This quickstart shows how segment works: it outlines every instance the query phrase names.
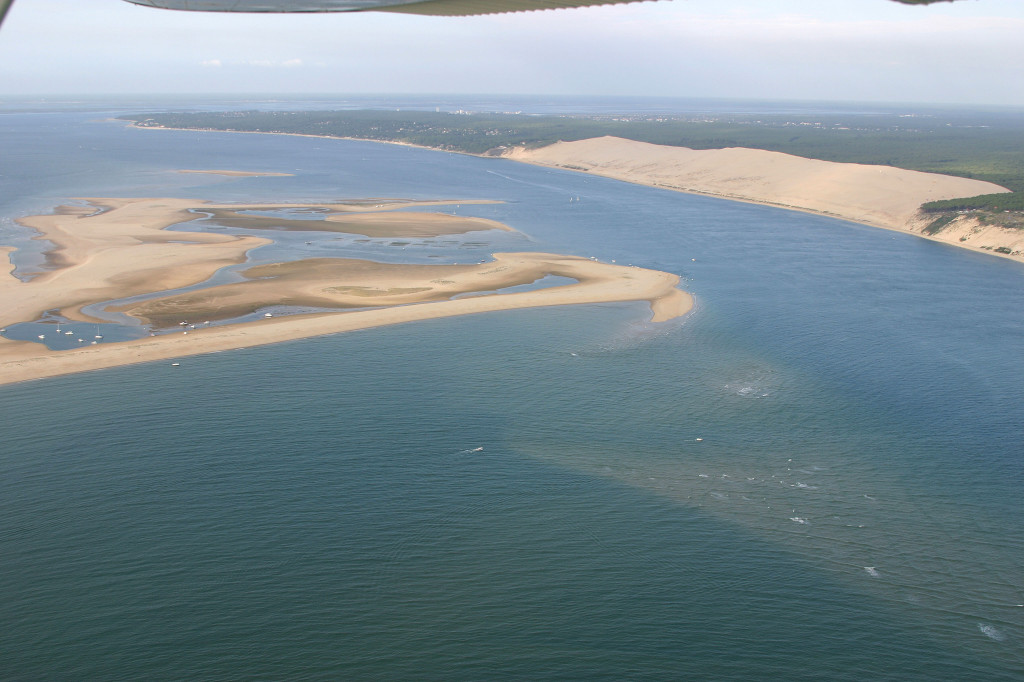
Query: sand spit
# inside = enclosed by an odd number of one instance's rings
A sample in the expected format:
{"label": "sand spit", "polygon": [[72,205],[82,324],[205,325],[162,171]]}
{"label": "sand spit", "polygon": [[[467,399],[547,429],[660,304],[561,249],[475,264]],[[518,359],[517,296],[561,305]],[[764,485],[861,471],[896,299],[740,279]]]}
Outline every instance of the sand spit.
{"label": "sand spit", "polygon": [[[453,233],[495,228],[494,222],[433,213],[428,220],[418,213],[389,213],[402,208],[469,203],[474,202],[374,199],[340,203],[276,204],[221,204],[191,199],[167,198],[84,198],[85,205],[59,206],[53,214],[21,218],[16,221],[41,233],[39,238],[54,244],[47,254],[48,268],[25,283],[13,277],[0,278],[0,325],[38,319],[45,311],[59,310],[71,320],[98,321],[82,314],[80,308],[91,303],[188,286],[204,281],[222,267],[244,262],[248,250],[271,242],[257,237],[197,232],[167,231],[168,226],[199,219],[221,210],[241,220],[240,211],[274,211],[304,209],[323,212],[330,221],[345,213],[333,231],[352,231],[360,219],[368,220],[370,236],[415,236],[448,234],[447,224]],[[260,227],[260,216],[249,216],[246,227]],[[312,230],[326,221],[317,221]]]}
{"label": "sand spit", "polygon": [[[823,214],[873,226],[909,232],[920,236],[918,208],[927,201],[1010,191],[995,184],[969,179],[882,166],[822,161],[769,151],[741,148],[702,150],[658,145],[612,137],[602,137],[572,142],[561,142],[534,150],[518,148],[508,151],[506,158],[541,165],[580,171],[640,184]],[[972,249],[973,244],[949,242]]]}
{"label": "sand spit", "polygon": [[321,258],[257,266],[241,272],[249,280],[112,308],[162,328],[170,327],[182,321],[232,319],[275,305],[345,309],[416,304],[449,300],[459,296],[533,283],[549,274],[574,279],[579,283],[536,290],[527,295],[499,294],[499,299],[536,301],[529,305],[553,305],[562,302],[597,302],[633,300],[657,301],[653,319],[660,321],[681,315],[679,305],[689,306],[676,288],[677,276],[645,269],[609,265],[581,258],[541,253],[494,253],[494,261],[469,265],[419,265],[393,264],[353,259]]}
{"label": "sand spit", "polygon": [[[665,321],[685,314],[692,306],[692,297],[677,288],[678,276],[653,270],[600,263],[583,258],[539,253],[495,254],[495,262],[471,266],[398,266],[410,270],[407,277],[394,276],[384,282],[381,298],[363,302],[370,305],[383,304],[382,299],[400,296],[404,301],[429,300],[439,295],[444,286],[420,287],[430,277],[444,281],[446,267],[452,269],[448,281],[465,284],[475,276],[482,292],[551,274],[576,279],[577,283],[525,292],[484,294],[476,296],[355,311],[269,318],[248,323],[190,329],[188,334],[174,333],[114,344],[107,344],[66,351],[50,351],[37,343],[5,341],[0,345],[0,385],[130,364],[163,360],[421,320],[523,308],[622,301],[649,301],[654,312],[653,321]],[[417,267],[427,268],[428,273],[415,274]],[[406,289],[398,295],[387,289]]]}
{"label": "sand spit", "polygon": [[[255,230],[262,229],[335,232],[361,235],[369,237],[424,238],[460,234],[475,231],[497,230],[512,231],[509,227],[499,222],[483,218],[445,213],[417,212],[393,212],[393,207],[383,208],[381,203],[376,208],[354,207],[329,211],[309,208],[309,212],[323,213],[322,219],[305,218],[300,214],[285,219],[248,214],[237,209],[202,208],[221,225]],[[279,210],[283,207],[273,207]]]}
{"label": "sand spit", "polygon": [[[41,344],[0,338],[0,384],[291,340],[410,321],[528,307],[620,301],[650,301],[655,322],[683,315],[693,304],[689,295],[676,288],[679,280],[675,275],[646,269],[605,264],[582,258],[540,253],[494,254],[494,261],[471,265],[398,265],[348,259],[319,259],[253,267],[245,271],[248,281],[121,307],[128,313],[168,326],[183,321],[230,319],[270,305],[310,305],[344,311],[268,318],[252,322],[195,328],[131,341],[93,345],[71,350],[51,351]],[[51,269],[25,282],[14,277],[12,265],[0,279],[0,326],[36,320],[46,311],[55,311],[72,320],[97,321],[82,312],[83,305],[200,284],[221,267],[244,262],[246,251],[268,240],[193,232],[166,232],[164,228],[197,217],[191,210],[281,210],[282,204],[209,204],[192,199],[89,199],[88,205],[63,207],[51,215],[26,217],[19,222],[34,228],[54,244]],[[576,283],[517,293],[492,293],[503,288],[533,282],[550,274],[573,279]],[[380,200],[373,200],[357,210],[382,210]],[[334,205],[303,205],[315,210],[333,210]],[[447,216],[458,229],[461,217]],[[395,214],[417,220],[416,212]],[[396,200],[388,208],[410,205]],[[479,294],[451,300],[454,295]]]}

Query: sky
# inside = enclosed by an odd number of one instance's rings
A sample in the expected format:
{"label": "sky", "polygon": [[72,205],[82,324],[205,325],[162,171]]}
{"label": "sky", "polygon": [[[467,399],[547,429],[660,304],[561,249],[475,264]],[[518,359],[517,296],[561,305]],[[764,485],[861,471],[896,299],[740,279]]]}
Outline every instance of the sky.
{"label": "sky", "polygon": [[141,93],[506,94],[642,96],[934,103],[1024,106],[1024,0],[970,0],[909,7],[889,0],[663,0],[626,5],[460,18],[423,17],[384,13],[257,15],[175,12],[141,7],[118,0],[16,0],[0,32],[0,96]]}

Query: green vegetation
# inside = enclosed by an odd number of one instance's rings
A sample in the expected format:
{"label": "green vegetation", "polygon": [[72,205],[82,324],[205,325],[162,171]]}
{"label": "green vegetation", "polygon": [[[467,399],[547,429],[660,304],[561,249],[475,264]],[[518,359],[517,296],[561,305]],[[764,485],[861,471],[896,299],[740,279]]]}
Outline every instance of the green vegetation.
{"label": "green vegetation", "polygon": [[517,145],[537,147],[553,143],[610,135],[658,144],[705,149],[739,146],[777,151],[823,160],[886,165],[990,181],[1024,193],[1024,118],[1017,114],[972,115],[957,113],[906,115],[859,113],[846,115],[824,114],[812,118],[783,115],[712,115],[693,117],[654,115],[567,116],[508,114],[466,114],[411,111],[355,111],[166,113],[129,118],[143,125],[180,128],[294,133],[400,142],[476,154],[497,153],[501,148]]}
{"label": "green vegetation", "polygon": [[830,161],[876,164],[983,180],[1008,188],[1016,194],[995,194],[927,203],[923,209],[934,214],[963,211],[980,211],[996,222],[1007,222],[997,217],[1007,211],[1024,211],[1024,116],[1015,111],[982,113],[951,110],[906,114],[865,111],[846,113],[747,115],[550,115],[451,113],[416,111],[353,110],[349,111],[159,113],[125,118],[136,121],[138,126],[305,134],[399,142],[470,154],[497,155],[514,146],[539,147],[554,143],[611,135],[656,144],[704,149],[744,146]]}
{"label": "green vegetation", "polygon": [[1002,193],[1000,194],[989,194],[966,198],[959,198],[929,202],[922,205],[922,210],[929,213],[935,213],[947,211],[968,211],[972,210],[1005,211],[1024,211],[1024,194],[1017,193],[1009,194]]}
{"label": "green vegetation", "polygon": [[952,222],[956,217],[956,213],[952,213],[943,215],[935,220],[922,230],[923,232],[929,235],[935,235]]}
{"label": "green vegetation", "polygon": [[990,194],[973,197],[934,201],[923,204],[920,209],[926,213],[940,216],[923,230],[926,234],[935,235],[954,220],[958,215],[968,214],[983,224],[995,225],[1003,228],[1024,229],[1024,194],[1016,192],[1011,194]]}

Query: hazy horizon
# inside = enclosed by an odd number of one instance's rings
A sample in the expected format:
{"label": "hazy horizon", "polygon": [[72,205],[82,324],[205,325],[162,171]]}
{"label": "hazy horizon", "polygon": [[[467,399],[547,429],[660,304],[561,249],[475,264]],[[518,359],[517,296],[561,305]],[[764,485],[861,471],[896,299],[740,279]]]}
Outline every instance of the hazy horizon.
{"label": "hazy horizon", "polygon": [[[505,104],[520,105],[544,102],[565,107],[565,112],[577,104],[581,107],[603,103],[611,107],[618,101],[635,105],[647,101],[653,106],[652,112],[689,113],[681,109],[674,109],[672,105],[688,105],[716,115],[776,113],[775,108],[822,108],[829,111],[846,107],[894,114],[902,110],[925,112],[966,112],[982,114],[1024,113],[1024,104],[979,104],[937,101],[920,101],[730,97],[700,97],[645,95],[571,95],[517,92],[496,93],[420,92],[215,92],[201,93],[179,92],[70,92],[0,94],[0,105],[61,104],[92,106],[104,108],[124,106],[183,106],[199,104],[297,103],[333,105],[348,104],[351,109],[391,108],[399,99],[404,109],[448,104],[454,106]],[[501,110],[480,109],[479,113],[512,113]],[[726,110],[729,105],[739,107],[736,111]],[[370,106],[371,100],[379,100],[378,106]],[[525,109],[520,113],[537,113]],[[468,114],[478,110],[466,109]]]}
{"label": "hazy horizon", "polygon": [[313,95],[326,92],[396,94],[445,92],[454,95],[635,96],[725,99],[1000,106],[1024,107],[1024,92],[1019,88],[1024,60],[1024,3],[1008,0],[908,6],[886,0],[786,1],[766,5],[752,1],[677,0],[604,7],[460,18],[423,17],[378,13],[295,15],[232,15],[154,10],[115,0],[99,0],[88,4],[66,0],[18,0],[0,30],[0,96],[58,96],[85,92],[113,94],[153,93]]}

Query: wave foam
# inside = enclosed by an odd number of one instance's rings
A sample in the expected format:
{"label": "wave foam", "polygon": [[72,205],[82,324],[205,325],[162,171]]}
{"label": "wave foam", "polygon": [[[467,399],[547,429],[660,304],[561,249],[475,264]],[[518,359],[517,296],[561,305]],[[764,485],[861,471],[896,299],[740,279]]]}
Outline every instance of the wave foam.
{"label": "wave foam", "polygon": [[978,625],[979,631],[991,639],[995,641],[1001,642],[1005,640],[1005,635],[998,629],[991,625],[980,623]]}

